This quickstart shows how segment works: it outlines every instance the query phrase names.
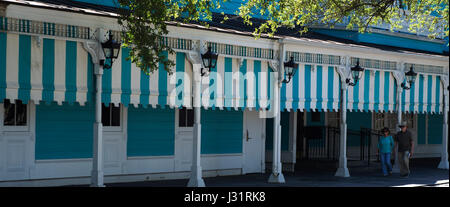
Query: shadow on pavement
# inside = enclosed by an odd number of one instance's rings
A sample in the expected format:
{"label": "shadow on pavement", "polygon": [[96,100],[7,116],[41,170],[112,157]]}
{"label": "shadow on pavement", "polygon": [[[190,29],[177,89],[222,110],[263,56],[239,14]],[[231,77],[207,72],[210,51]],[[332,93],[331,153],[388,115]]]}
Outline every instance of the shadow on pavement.
{"label": "shadow on pavement", "polygon": [[[436,169],[439,163],[439,159],[412,159],[410,163],[411,169],[411,175],[407,178],[402,178],[396,173],[388,177],[384,177],[381,172],[381,167],[379,162],[371,162],[369,166],[367,162],[355,161],[349,161],[348,165],[350,173],[350,177],[346,178],[334,176],[338,162],[322,161],[302,161],[298,162],[294,172],[283,172],[286,182],[282,184],[271,184],[267,182],[270,175],[269,171],[262,173],[232,176],[209,177],[204,179],[205,183],[207,187],[392,187],[396,186],[415,187],[420,186],[427,187],[444,186],[448,187],[449,174],[448,170]],[[149,181],[122,183],[111,183],[105,185],[108,187],[187,187],[188,179],[174,180]],[[87,186],[78,186],[82,188]]]}

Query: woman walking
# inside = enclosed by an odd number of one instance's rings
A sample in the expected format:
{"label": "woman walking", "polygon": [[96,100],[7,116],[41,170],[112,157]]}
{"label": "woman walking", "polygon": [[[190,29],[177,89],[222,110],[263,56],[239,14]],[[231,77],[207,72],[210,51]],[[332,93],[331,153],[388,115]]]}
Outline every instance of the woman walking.
{"label": "woman walking", "polygon": [[391,153],[394,148],[394,142],[392,136],[390,136],[390,132],[388,128],[386,127],[382,129],[382,133],[383,135],[380,139],[378,145],[378,151],[379,151],[382,168],[383,175],[385,176],[392,175],[392,174]]}

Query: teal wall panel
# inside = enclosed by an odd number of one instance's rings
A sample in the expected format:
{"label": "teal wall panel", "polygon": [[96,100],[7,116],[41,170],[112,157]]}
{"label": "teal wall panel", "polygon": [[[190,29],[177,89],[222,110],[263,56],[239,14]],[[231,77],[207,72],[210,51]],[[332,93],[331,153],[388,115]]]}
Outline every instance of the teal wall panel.
{"label": "teal wall panel", "polygon": [[201,154],[217,154],[238,153],[242,153],[243,135],[243,111],[213,110],[202,110],[201,115],[201,123],[202,121],[201,130],[202,139],[201,142]]}
{"label": "teal wall panel", "polygon": [[418,114],[418,119],[417,128],[417,143],[420,144],[426,144],[426,118],[427,118],[425,114]]}
{"label": "teal wall panel", "polygon": [[361,128],[371,128],[372,126],[372,113],[366,112],[347,112],[347,126],[348,130],[347,143],[348,146],[360,146],[361,142],[359,134],[353,134],[349,131],[351,130],[359,132]]}
{"label": "teal wall panel", "polygon": [[65,159],[88,158],[92,158],[93,142],[93,125],[95,120],[94,105],[79,106],[77,102],[72,105],[64,104],[59,106],[55,103],[48,105],[42,103],[42,104],[36,106],[36,135],[35,156],[36,160],[53,159]]}
{"label": "teal wall panel", "polygon": [[[280,123],[281,121],[281,151],[285,151],[289,150],[289,120],[290,112],[281,112]],[[273,118],[268,118],[270,119],[266,119],[266,144],[265,146],[266,150],[272,150],[273,148]]]}
{"label": "teal wall panel", "polygon": [[139,107],[141,108],[134,108],[131,104],[128,110],[128,128],[127,151],[127,156],[131,157],[134,156],[163,156],[174,155],[175,141],[175,112],[173,109],[147,108]]}
{"label": "teal wall panel", "polygon": [[442,144],[443,128],[443,115],[440,115],[434,114],[428,116],[428,144]]}

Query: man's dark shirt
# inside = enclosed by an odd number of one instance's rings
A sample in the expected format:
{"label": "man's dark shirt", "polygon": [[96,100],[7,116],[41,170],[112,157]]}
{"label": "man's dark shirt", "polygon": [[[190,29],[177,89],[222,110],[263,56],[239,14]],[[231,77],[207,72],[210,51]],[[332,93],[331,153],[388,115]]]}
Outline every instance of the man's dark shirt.
{"label": "man's dark shirt", "polygon": [[401,131],[396,134],[394,138],[395,142],[398,142],[398,152],[400,152],[411,151],[411,147],[412,137],[411,132],[408,131],[404,132]]}

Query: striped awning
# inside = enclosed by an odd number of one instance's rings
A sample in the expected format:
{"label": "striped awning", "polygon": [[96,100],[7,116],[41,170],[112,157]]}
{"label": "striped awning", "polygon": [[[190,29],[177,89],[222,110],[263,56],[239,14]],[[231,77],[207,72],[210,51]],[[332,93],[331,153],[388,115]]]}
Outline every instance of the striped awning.
{"label": "striped awning", "polygon": [[297,71],[290,82],[282,85],[280,96],[280,109],[290,111],[290,110],[311,111],[336,111],[339,109],[340,91],[340,78],[334,66],[328,65],[321,65],[299,64]]}
{"label": "striped awning", "polygon": [[402,94],[402,105],[401,109],[403,112],[414,113],[443,113],[443,94],[444,90],[445,90],[441,81],[441,76],[437,75],[418,74],[415,83],[412,85],[410,90],[404,90]]}
{"label": "striped awning", "polygon": [[202,77],[202,96],[201,100],[203,108],[225,108],[230,109],[247,108],[259,110],[260,109],[269,109],[273,90],[270,86],[274,79],[274,74],[267,61],[247,59],[239,59],[219,56],[216,66],[208,76]]}
{"label": "striped awning", "polygon": [[[40,100],[49,103],[54,101],[60,104],[64,102],[84,104],[92,99],[94,88],[93,64],[90,56],[84,48],[81,42],[46,38],[40,39],[35,36],[1,32],[0,37],[0,101],[6,99],[27,101],[32,100],[39,105]],[[177,64],[172,69],[173,73],[169,74],[160,63],[160,68],[149,75],[144,74],[137,66],[127,59],[129,52],[129,48],[122,48],[118,59],[114,61],[112,69],[105,69],[102,78],[102,103],[107,104],[121,104],[128,106],[129,104],[146,106],[192,107],[192,64],[187,60],[185,52],[178,52],[165,55],[172,60]],[[267,81],[271,76],[267,61],[241,59],[220,57],[213,72],[202,78],[202,106],[206,108],[265,108],[269,107],[270,85]]]}
{"label": "striped awning", "polygon": [[[0,103],[5,99],[28,101],[32,100],[37,104],[41,101],[63,103],[61,102],[85,104],[93,99],[94,85],[93,65],[90,56],[79,41],[45,38],[16,33],[0,32]],[[102,81],[102,103],[107,104],[112,103],[128,106],[129,104],[146,106],[192,107],[193,91],[192,65],[188,60],[185,52],[179,51],[174,54],[165,55],[176,63],[170,75],[160,63],[160,68],[148,76],[128,60],[129,48],[122,48],[118,59],[114,61],[113,68],[104,70]],[[268,61],[260,58],[238,58],[228,55],[219,55],[216,67],[210,74],[202,77],[201,103],[204,108],[237,109],[249,108],[258,110],[270,108],[273,91],[274,73],[270,68]],[[304,63],[299,65],[298,71],[289,83],[283,84],[280,93],[280,110],[321,111],[339,111],[341,81],[335,65],[312,63]],[[397,97],[396,92],[398,86],[391,70],[365,70],[356,86],[347,88],[348,109],[352,111],[365,111],[396,112]],[[429,74],[419,73],[417,80],[410,90],[405,90],[402,95],[402,111],[413,113],[442,113],[443,94],[444,90],[441,80],[440,74]]]}
{"label": "striped awning", "polygon": [[61,104],[63,102],[71,103],[78,102],[81,106],[90,100],[91,96],[89,95],[92,91],[92,65],[88,63],[90,57],[80,42],[64,40],[50,39],[45,38],[41,39],[35,36],[0,32],[0,102],[4,99],[19,100],[26,102],[33,100],[37,105],[41,101],[50,102],[55,101]]}
{"label": "striped awning", "polygon": [[[193,91],[193,86],[192,65],[188,60],[185,52],[177,52],[174,54],[165,53],[168,59],[175,62],[175,66],[170,70],[174,73],[168,74],[161,63],[159,69],[148,75],[144,74],[135,64],[125,59],[128,57],[129,49],[124,47],[119,54],[119,59],[115,61],[111,70],[104,70],[102,82],[102,102],[106,104],[112,103],[117,104],[121,103],[126,106],[129,104],[137,105],[142,104],[145,108],[148,105],[166,107],[192,107]],[[209,74],[202,77],[201,99],[201,103],[204,108],[232,108],[236,109],[241,108],[266,108],[269,104],[268,100],[270,96],[269,85],[267,81],[270,75],[270,70],[267,61],[249,60],[242,60],[242,64],[239,64],[240,60],[235,58],[219,57],[215,68]]]}
{"label": "striped awning", "polygon": [[[281,89],[281,110],[320,111],[335,111],[339,110],[340,104],[340,95],[341,83],[340,78],[334,66],[320,65],[307,65],[299,65],[298,71],[289,83],[283,85]],[[365,70],[357,84],[352,87],[348,87],[347,94],[347,109],[350,111],[362,111],[389,112],[393,113],[397,112],[397,87],[399,87],[391,71],[373,70]],[[401,111],[409,113],[442,113],[443,93],[444,89],[439,75],[431,75],[419,74],[415,83],[410,90],[403,90]]]}
{"label": "striped awning", "polygon": [[364,70],[364,71],[356,85],[352,87],[348,87],[347,94],[347,106],[348,110],[353,111],[362,111],[366,112],[370,111],[381,112],[396,112],[397,96],[396,97],[397,84],[392,72],[388,71],[372,70]]}
{"label": "striped awning", "polygon": [[[377,71],[365,70],[361,77],[362,77],[354,87],[349,87],[347,92],[348,102],[348,110],[361,111],[392,112],[397,112],[397,103],[398,99],[396,90],[400,86],[395,79],[391,71]],[[416,81],[409,90],[402,90],[401,111],[408,113],[442,113],[443,94],[442,91],[444,90],[439,75],[430,75],[418,74]]]}

